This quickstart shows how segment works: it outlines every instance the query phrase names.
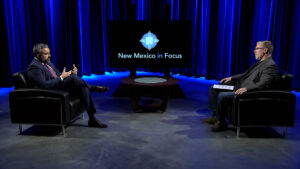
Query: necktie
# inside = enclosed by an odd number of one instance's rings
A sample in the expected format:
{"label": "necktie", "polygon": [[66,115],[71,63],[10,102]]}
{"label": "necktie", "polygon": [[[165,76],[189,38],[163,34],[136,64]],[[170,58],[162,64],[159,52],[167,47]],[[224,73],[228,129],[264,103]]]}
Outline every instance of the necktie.
{"label": "necktie", "polygon": [[56,78],[57,76],[53,69],[47,64],[46,63],[44,64],[50,72],[52,76],[52,77]]}

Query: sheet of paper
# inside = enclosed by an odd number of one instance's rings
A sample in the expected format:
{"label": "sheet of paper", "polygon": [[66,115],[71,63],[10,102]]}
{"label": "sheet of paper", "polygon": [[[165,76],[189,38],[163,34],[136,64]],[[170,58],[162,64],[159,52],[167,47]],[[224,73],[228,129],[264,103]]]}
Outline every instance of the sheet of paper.
{"label": "sheet of paper", "polygon": [[219,85],[215,84],[214,86],[213,84],[213,88],[220,89],[229,90],[233,90],[234,88],[234,86],[230,85]]}

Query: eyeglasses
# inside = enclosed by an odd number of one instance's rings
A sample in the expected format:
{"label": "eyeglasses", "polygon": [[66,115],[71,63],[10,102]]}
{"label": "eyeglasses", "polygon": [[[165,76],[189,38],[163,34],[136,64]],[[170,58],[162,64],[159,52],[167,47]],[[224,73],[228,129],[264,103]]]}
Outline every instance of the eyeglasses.
{"label": "eyeglasses", "polygon": [[255,48],[255,50],[262,49],[266,49],[264,48]]}

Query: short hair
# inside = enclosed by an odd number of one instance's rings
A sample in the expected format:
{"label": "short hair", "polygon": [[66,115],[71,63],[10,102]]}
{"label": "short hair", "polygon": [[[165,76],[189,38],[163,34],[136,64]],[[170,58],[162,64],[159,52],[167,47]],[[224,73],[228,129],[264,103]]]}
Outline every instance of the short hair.
{"label": "short hair", "polygon": [[33,48],[33,52],[35,57],[38,55],[36,54],[41,54],[41,50],[44,48],[48,48],[48,45],[43,43],[37,43],[39,44],[35,44]]}
{"label": "short hair", "polygon": [[266,40],[264,41],[260,41],[257,43],[262,43],[264,47],[268,49],[267,54],[271,54],[273,51],[273,46],[271,41]]}

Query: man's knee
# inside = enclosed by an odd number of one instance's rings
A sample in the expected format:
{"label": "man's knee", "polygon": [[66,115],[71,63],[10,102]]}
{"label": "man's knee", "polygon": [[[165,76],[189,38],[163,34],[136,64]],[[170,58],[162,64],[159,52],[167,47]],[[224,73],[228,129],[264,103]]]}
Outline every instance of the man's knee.
{"label": "man's knee", "polygon": [[219,104],[221,102],[224,100],[228,100],[233,99],[234,95],[234,92],[220,92],[218,96],[218,100],[217,98]]}
{"label": "man's knee", "polygon": [[79,77],[77,76],[70,76],[72,82],[76,85],[81,86],[85,85],[84,81]]}
{"label": "man's knee", "polygon": [[212,87],[214,86],[210,86],[209,91],[210,96],[211,95],[215,95],[217,92],[215,88]]}
{"label": "man's knee", "polygon": [[80,77],[76,76],[69,76],[68,78],[64,79],[63,84],[65,87],[78,88],[84,87],[86,86],[84,82]]}

